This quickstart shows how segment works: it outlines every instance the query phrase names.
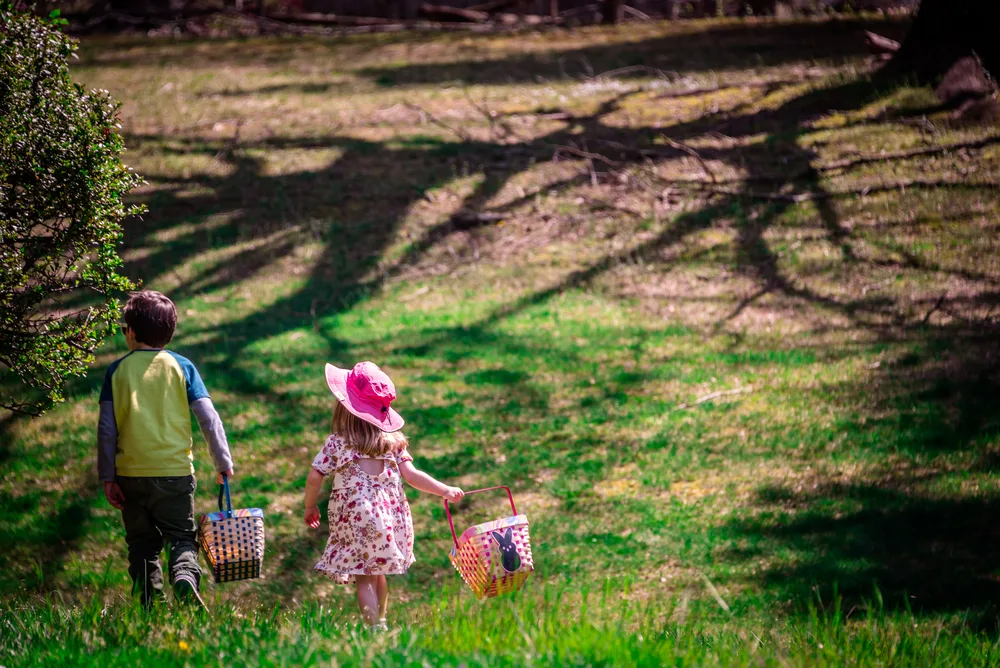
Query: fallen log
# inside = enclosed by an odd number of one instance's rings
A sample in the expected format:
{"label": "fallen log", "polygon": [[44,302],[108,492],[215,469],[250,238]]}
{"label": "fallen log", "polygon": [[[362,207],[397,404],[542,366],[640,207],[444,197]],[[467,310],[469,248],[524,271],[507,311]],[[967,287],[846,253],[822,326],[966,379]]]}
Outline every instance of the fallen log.
{"label": "fallen log", "polygon": [[135,15],[104,11],[67,12],[61,11],[59,17],[73,23],[84,23],[96,21],[111,21],[121,19],[134,22],[139,21],[161,22],[209,16],[219,13],[218,8],[188,8],[181,10],[152,10],[143,12],[139,15]]}
{"label": "fallen log", "polygon": [[899,42],[869,31],[864,31],[866,45],[870,53],[880,58],[887,59],[891,57],[901,46]]}
{"label": "fallen log", "polygon": [[564,10],[559,13],[559,17],[565,20],[580,18],[585,18],[592,19],[600,16],[601,5],[597,4],[588,4],[582,6]]}
{"label": "fallen log", "polygon": [[280,14],[269,14],[267,18],[290,23],[313,25],[352,26],[387,25],[400,23],[398,19],[394,19],[375,17],[350,16],[322,13],[294,13]]}
{"label": "fallen log", "polygon": [[466,9],[473,11],[491,13],[504,9],[518,2],[518,0],[491,0],[491,1],[472,6]]}
{"label": "fallen log", "polygon": [[644,21],[652,21],[653,19],[647,14],[627,5],[622,5],[622,9],[623,13],[634,18]]}
{"label": "fallen log", "polygon": [[489,20],[490,15],[486,12],[439,5],[423,4],[419,8],[420,15],[431,19],[448,20],[458,20],[476,23],[483,23]]}
{"label": "fallen log", "polygon": [[492,20],[501,25],[505,26],[524,25],[533,26],[555,24],[560,23],[561,19],[548,16],[544,16],[533,14],[498,13],[491,16]]}
{"label": "fallen log", "polygon": [[198,10],[178,13],[167,19],[165,13],[151,17],[109,13],[94,16],[82,22],[82,14],[75,15],[76,20],[70,24],[69,31],[74,34],[121,30],[142,31],[162,30],[171,26],[196,35],[215,34],[207,29],[207,22],[214,17],[227,17],[254,23],[262,34],[328,35],[343,35],[382,32],[419,31],[447,31],[496,32],[524,26],[557,25],[563,19],[544,16],[501,13],[490,15],[484,13],[425,5],[430,8],[441,9],[452,14],[435,21],[424,18],[416,20],[402,20],[377,17],[361,17],[314,13],[282,14],[276,13],[265,16],[233,10],[205,12]]}

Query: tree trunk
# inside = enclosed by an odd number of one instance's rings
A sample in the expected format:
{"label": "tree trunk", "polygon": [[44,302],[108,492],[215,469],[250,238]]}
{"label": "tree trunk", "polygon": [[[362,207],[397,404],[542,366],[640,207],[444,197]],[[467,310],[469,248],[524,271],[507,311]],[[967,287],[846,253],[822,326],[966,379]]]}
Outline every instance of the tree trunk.
{"label": "tree trunk", "polygon": [[610,25],[618,23],[620,19],[622,3],[622,0],[603,0],[602,7],[602,23]]}
{"label": "tree trunk", "polygon": [[984,69],[995,78],[1000,78],[1000,3],[995,0],[923,0],[909,32],[895,56],[886,67],[885,73],[897,76],[914,76],[919,83],[935,85],[957,64],[964,59],[977,58]]}

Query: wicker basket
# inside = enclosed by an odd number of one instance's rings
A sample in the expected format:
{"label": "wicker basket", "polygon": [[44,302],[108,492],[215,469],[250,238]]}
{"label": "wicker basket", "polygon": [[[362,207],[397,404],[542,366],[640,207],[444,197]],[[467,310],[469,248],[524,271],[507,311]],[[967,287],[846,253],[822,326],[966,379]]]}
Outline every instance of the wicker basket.
{"label": "wicker basket", "polygon": [[[219,511],[202,515],[199,522],[199,538],[215,581],[219,583],[258,578],[260,577],[265,542],[263,512],[260,508],[232,510],[228,479],[224,475],[219,494]],[[226,505],[223,509],[223,497]]]}
{"label": "wicker basket", "polygon": [[510,489],[503,486],[470,491],[466,494],[502,489],[507,491],[513,515],[474,526],[463,532],[461,536],[456,536],[448,502],[444,503],[455,546],[450,552],[449,558],[462,577],[479,599],[501,595],[519,590],[532,572],[533,566],[527,516],[517,514]]}

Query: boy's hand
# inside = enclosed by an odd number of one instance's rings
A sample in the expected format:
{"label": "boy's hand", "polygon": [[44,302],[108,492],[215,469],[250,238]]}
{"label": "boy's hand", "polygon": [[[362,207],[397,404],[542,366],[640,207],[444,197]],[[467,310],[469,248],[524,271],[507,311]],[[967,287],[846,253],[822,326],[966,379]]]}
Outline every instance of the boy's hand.
{"label": "boy's hand", "polygon": [[306,526],[312,529],[319,529],[321,517],[320,512],[316,505],[305,508],[304,519]]}
{"label": "boy's hand", "polygon": [[117,482],[109,481],[104,482],[104,490],[105,496],[110,505],[119,510],[124,510],[125,504],[124,496]]}
{"label": "boy's hand", "polygon": [[218,484],[223,484],[223,475],[231,479],[234,475],[234,470],[235,469],[231,468],[226,471],[217,473],[216,482]]}
{"label": "boy's hand", "polygon": [[447,487],[447,492],[443,495],[446,500],[452,503],[457,502],[464,498],[465,494],[463,490],[457,487]]}

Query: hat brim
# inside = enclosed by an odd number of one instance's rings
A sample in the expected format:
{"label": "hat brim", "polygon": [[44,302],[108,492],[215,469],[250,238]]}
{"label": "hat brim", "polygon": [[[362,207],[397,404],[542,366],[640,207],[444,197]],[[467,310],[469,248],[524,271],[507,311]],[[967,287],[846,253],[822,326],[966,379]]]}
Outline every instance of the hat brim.
{"label": "hat brim", "polygon": [[350,370],[342,369],[328,363],[325,367],[325,375],[328,386],[335,397],[350,413],[388,433],[400,430],[404,425],[404,420],[395,410],[390,407],[384,412],[380,404],[367,401],[349,387],[347,380]]}

